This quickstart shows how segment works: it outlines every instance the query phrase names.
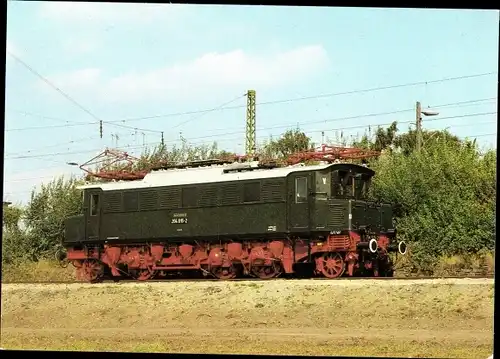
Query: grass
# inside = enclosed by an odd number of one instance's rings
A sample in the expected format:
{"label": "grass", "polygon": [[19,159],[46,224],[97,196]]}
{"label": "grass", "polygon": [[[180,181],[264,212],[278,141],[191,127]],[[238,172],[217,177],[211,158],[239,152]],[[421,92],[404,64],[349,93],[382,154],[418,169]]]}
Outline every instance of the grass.
{"label": "grass", "polygon": [[485,251],[475,254],[447,256],[442,256],[438,258],[435,266],[424,273],[415,269],[417,263],[414,263],[411,255],[399,256],[395,262],[395,275],[398,277],[413,277],[417,275],[423,274],[436,277],[457,276],[470,276],[493,275],[495,270],[494,261],[494,251]]}
{"label": "grass", "polygon": [[435,274],[443,276],[450,275],[457,272],[466,272],[482,274],[494,274],[494,252],[488,252],[473,255],[461,256],[441,257],[434,271]]}
{"label": "grass", "polygon": [[2,283],[19,282],[25,282],[70,281],[75,280],[75,269],[70,263],[66,268],[62,268],[57,261],[43,260],[36,262],[26,261],[13,264],[2,264]]}
{"label": "grass", "polygon": [[2,327],[1,346],[5,348],[30,349],[162,352],[231,353],[316,355],[457,357],[464,358],[487,357],[492,354],[493,338],[493,283],[485,280],[468,284],[456,284],[452,281],[438,281],[426,284],[367,281],[362,283],[305,281],[265,282],[248,285],[240,282],[166,283],[133,283],[90,285],[83,284],[61,285],[41,285],[4,284],[2,295]]}

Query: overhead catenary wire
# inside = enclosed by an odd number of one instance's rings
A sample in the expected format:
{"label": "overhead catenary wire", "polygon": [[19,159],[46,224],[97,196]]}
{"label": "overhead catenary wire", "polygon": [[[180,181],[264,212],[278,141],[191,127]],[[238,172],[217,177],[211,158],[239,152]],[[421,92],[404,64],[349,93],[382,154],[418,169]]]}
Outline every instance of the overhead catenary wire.
{"label": "overhead catenary wire", "polygon": [[210,110],[205,111],[197,116],[195,116],[174,126],[173,127],[173,128],[177,128],[187,123],[206,115],[206,114],[225,108],[227,105],[232,103],[246,96],[246,94],[242,94],[244,95],[241,95]]}
{"label": "overhead catenary wire", "polygon": [[[40,148],[26,150],[21,153],[29,153],[39,151],[43,149],[52,148],[62,146],[75,144],[93,140],[95,140],[99,139],[99,136],[90,136],[92,137],[88,137],[72,140],[67,142],[54,144],[45,146]],[[16,154],[10,153],[5,153],[4,156],[7,156],[14,155]],[[18,151],[17,154],[19,153]]]}
{"label": "overhead catenary wire", "polygon": [[461,107],[457,105],[477,104],[476,103],[482,102],[491,101],[497,100],[497,97],[491,97],[489,98],[478,99],[472,100],[463,101],[452,103],[442,104],[438,105],[428,106],[432,108],[437,108],[453,106]]}
{"label": "overhead catenary wire", "polygon": [[[372,126],[388,126],[393,123],[384,123],[372,125],[360,125],[340,128],[326,129],[308,130],[307,134],[328,132],[333,131],[337,132],[346,130],[355,129],[366,129]],[[462,124],[450,126],[447,128],[454,127],[475,126],[483,124],[489,124],[496,123],[496,121],[486,121],[488,122],[483,122],[467,124]],[[216,143],[241,140],[241,137],[235,137],[229,138],[218,139]],[[209,141],[195,142],[187,141],[192,145],[202,144],[214,142],[210,140]],[[479,137],[492,135],[496,135],[496,133],[487,133],[489,134],[475,135],[470,136],[472,137]],[[413,124],[415,121],[402,121],[397,124]],[[262,136],[258,136],[258,139],[269,139],[269,135],[264,135]],[[157,142],[153,142],[148,145],[153,145],[158,144]],[[442,119],[432,119],[431,121],[438,121]],[[430,131],[439,131],[434,129],[430,129]],[[354,138],[354,135],[349,136]]]}
{"label": "overhead catenary wire", "polygon": [[[471,138],[489,136],[496,135],[496,133],[485,133],[487,134],[483,134],[464,136],[458,136],[456,137],[463,138]],[[232,138],[226,138],[219,141],[217,142],[219,143],[228,142],[232,142],[237,141],[242,139],[238,137],[234,137]],[[195,142],[189,142],[190,145],[201,145],[205,144],[212,143],[212,141],[197,141]],[[318,133],[327,132],[324,130],[315,130],[307,132],[310,134],[313,133]],[[257,139],[262,141],[263,140],[269,139],[269,137],[267,136],[257,136]],[[148,144],[148,145],[153,146],[158,144],[157,142],[153,142]],[[335,145],[340,147],[344,146],[344,145],[340,143],[336,143]],[[352,135],[348,137],[354,137],[354,135]],[[329,143],[331,144],[332,142],[330,139]],[[128,149],[128,150],[133,148],[125,148]]]}
{"label": "overhead catenary wire", "polygon": [[[50,119],[66,122],[68,124],[60,125],[34,126],[20,128],[6,129],[5,132],[36,130],[46,129],[61,128],[77,126],[92,125],[97,124],[97,122],[73,122],[60,118],[31,113],[17,110],[14,111],[27,115],[41,118]],[[428,107],[437,108],[451,106],[455,106],[478,103],[488,101],[492,101],[497,99],[497,97],[490,97],[492,98],[487,98],[472,100],[451,103],[439,105],[433,105]],[[139,131],[143,130],[140,128],[128,126],[127,125],[126,129],[133,129]],[[215,109],[211,109],[203,112],[203,113],[207,113],[210,111],[215,111]],[[238,97],[230,102],[237,100],[242,97]],[[156,133],[163,131],[151,130]],[[223,107],[224,110],[231,107]],[[222,108],[217,108],[218,111]],[[107,122],[113,122],[112,120]],[[178,125],[174,126],[178,128]]]}
{"label": "overhead catenary wire", "polygon": [[25,67],[48,85],[54,89],[71,102],[92,117],[98,121],[100,121],[100,119],[95,115],[59,88],[35,70],[25,62],[11,52],[7,50],[7,53],[12,57],[18,62],[22,64]]}
{"label": "overhead catenary wire", "polygon": [[[49,116],[35,114],[27,112],[17,110],[16,112],[23,113],[21,114],[60,121],[67,122],[66,124],[62,125],[33,126],[28,127],[8,129],[4,132],[24,131],[31,130],[38,130],[58,128],[62,128],[78,126],[83,126],[99,124],[101,122],[74,122],[62,119]],[[224,109],[226,105],[234,102],[246,96],[245,94],[235,98],[216,107],[205,111],[199,116],[194,117],[177,125],[172,128],[178,127],[201,117],[211,112]],[[121,120],[116,121],[102,121],[107,124],[111,124],[120,127],[137,131],[141,131],[161,134],[165,131],[160,130],[156,130],[146,129],[137,127],[122,125],[116,125],[116,122],[120,122]]]}
{"label": "overhead catenary wire", "polygon": [[[13,159],[36,158],[51,156],[57,156],[67,154],[79,154],[95,152],[99,151],[99,149],[92,149],[94,150],[77,151],[61,153],[57,153],[34,155],[7,157],[4,159]],[[448,119],[462,118],[467,117],[489,115],[496,114],[496,112],[485,112],[481,113],[466,114],[462,115],[426,119],[426,122],[433,121],[438,121]],[[387,123],[378,123],[345,127],[330,130],[341,131],[345,130],[381,126],[387,126],[393,123],[391,122]],[[363,115],[340,118],[317,121],[312,122],[298,123],[300,125],[305,125],[319,123],[331,122],[340,120],[361,118],[376,115],[374,114],[367,115]],[[228,132],[220,134],[207,135],[190,138],[190,140],[202,139],[244,133],[243,129],[238,131]],[[295,126],[295,124],[288,124],[286,125],[273,126],[261,129],[259,130],[265,130],[283,128],[289,128]],[[397,121],[398,124],[413,123],[413,121]],[[178,142],[178,140],[169,140],[164,143],[171,143]],[[136,146],[138,148],[144,147],[144,145]],[[398,112],[397,110],[392,112]]]}
{"label": "overhead catenary wire", "polygon": [[[484,76],[496,73],[497,72],[489,72],[480,74],[460,76],[456,77],[434,80],[409,83],[372,88],[334,93],[308,96],[297,98],[279,100],[263,102],[259,103],[259,105],[264,105],[318,98],[332,96],[374,91],[409,86],[413,86],[441,82]],[[14,129],[7,129],[6,132],[15,131],[30,130],[28,129],[38,130],[46,128],[65,127],[72,125],[83,125],[94,124],[98,122],[88,122],[74,123],[69,124],[50,126],[38,126]],[[240,98],[239,97],[215,108],[205,110],[163,115],[159,116],[162,117],[173,115],[179,115],[191,113],[200,113],[204,114],[213,111],[222,109],[239,108],[244,107],[244,105],[240,106],[227,107],[226,105]],[[496,99],[496,97],[483,99],[472,100],[433,106],[431,107],[449,106],[451,105],[466,104]],[[63,91],[54,86],[49,81],[39,74],[28,65],[16,56],[11,54],[14,57],[26,66],[39,77],[53,87],[57,88],[58,92]],[[143,129],[136,127],[120,125],[119,127],[136,130],[143,130],[147,132],[153,132],[163,135],[163,131],[155,130]],[[377,114],[380,115],[396,113],[400,112],[413,111],[413,109],[404,110]],[[126,120],[117,120],[115,121],[106,121],[106,123],[120,122]],[[192,120],[191,119],[176,126],[177,127]],[[145,119],[150,117],[144,117],[133,119]],[[338,120],[345,120],[351,118],[347,117]],[[52,145],[49,147],[57,147],[57,145]],[[70,122],[70,121],[59,119],[66,122]],[[372,116],[376,114],[369,114],[368,116]],[[49,118],[47,115],[43,117]]]}
{"label": "overhead catenary wire", "polygon": [[[460,105],[468,104],[472,104],[481,102],[493,100],[497,99],[497,97],[493,97],[489,98],[478,99],[463,101],[441,104],[431,106],[432,108],[451,107],[460,107]],[[398,110],[394,111],[363,115],[361,116],[367,117],[388,115],[407,112],[415,110],[412,108],[410,109]],[[55,144],[21,152],[17,152],[17,154],[30,152],[37,151],[47,148],[58,147],[58,145],[65,145],[69,142],[65,142],[61,144]],[[98,135],[97,137],[93,137],[71,141],[68,143],[70,144],[74,142],[81,142],[89,140],[98,139]],[[207,132],[215,132],[223,130],[227,130],[229,129],[226,127],[222,129],[213,129]],[[240,126],[238,127],[229,128],[230,129],[239,129],[244,128]],[[341,118],[337,120],[347,120],[351,118]],[[229,102],[232,102],[242,97],[240,96]],[[15,155],[14,153],[10,153],[5,156]],[[353,118],[362,118],[357,116],[356,116]],[[323,121],[323,120],[316,122],[319,123]],[[305,125],[310,123],[302,123]]]}
{"label": "overhead catenary wire", "polygon": [[[463,124],[455,124],[447,128],[450,128],[476,126],[480,125],[491,124],[496,123],[496,121],[486,121],[484,122],[479,122]],[[49,169],[62,168],[63,164],[65,166],[67,165],[59,161],[53,160],[49,160],[50,162],[57,163],[58,166],[43,167],[44,171],[45,170]],[[4,183],[17,182],[34,179],[41,178],[46,178],[44,177],[30,177],[26,178],[12,180],[4,181]],[[219,143],[231,141],[236,141],[240,138],[224,138],[217,141]],[[327,129],[318,130],[308,131],[308,133],[327,132]],[[195,144],[207,143],[213,141],[204,141],[202,142],[198,142]],[[25,171],[20,171],[12,173],[11,174],[21,173]],[[155,144],[159,144],[155,142],[153,143],[149,143],[146,145]],[[39,158],[41,160],[47,160],[49,159]],[[407,121],[404,123],[409,123],[412,121]],[[258,137],[264,138],[262,135]],[[338,129],[336,130],[334,129],[333,131],[338,131]],[[159,142],[163,145],[164,143]],[[122,148],[127,148],[126,146]],[[370,127],[370,125],[367,126]]]}
{"label": "overhead catenary wire", "polygon": [[[255,103],[258,106],[263,106],[298,101],[347,95],[359,93],[364,93],[405,87],[409,87],[451,81],[473,78],[482,77],[499,73],[495,71],[496,72],[490,72],[470,75],[466,75],[435,80],[423,81],[392,85],[376,87],[340,92],[299,97],[285,99],[260,102]],[[187,115],[211,111],[211,109],[204,109],[195,111],[181,112],[157,115],[138,117],[111,121],[114,122],[128,122],[149,119],[167,117]],[[237,106],[229,106],[224,108],[224,110],[243,108],[247,105],[239,105]]]}
{"label": "overhead catenary wire", "polygon": [[[376,91],[404,87],[421,85],[477,77],[485,76],[497,73],[495,72],[476,74],[428,81],[424,81],[402,84],[379,87],[357,90],[317,95],[288,99],[262,102],[258,105],[265,105],[296,101],[319,98],[328,97],[358,93]],[[99,122],[94,123],[103,123],[100,119],[55,85],[49,81],[17,56],[8,51],[13,58],[25,66],[29,70],[42,80],[74,104]],[[226,109],[235,108],[241,108],[245,105],[238,106],[224,107],[224,104],[215,108],[205,110],[155,116],[153,117],[163,117],[176,115],[200,113],[205,114],[222,108]],[[136,127],[121,125],[115,125],[124,128],[149,132],[160,133],[163,135],[163,131],[146,129]],[[126,120],[106,121],[106,123],[112,124],[133,120],[152,118],[151,116]],[[72,121],[62,120],[69,123],[59,127],[67,127],[71,125],[86,125],[91,123],[70,123]],[[30,129],[37,129],[48,128],[48,126],[35,127],[20,129],[11,129],[6,131],[16,131]],[[470,103],[480,101],[495,99],[494,97],[489,99],[485,99],[466,101],[461,103]],[[175,126],[177,127],[192,120],[192,119]],[[409,111],[411,109],[394,112],[393,113]],[[239,97],[227,103],[228,104],[240,98]],[[342,118],[340,120],[351,119],[349,118]],[[449,106],[447,104],[439,106]],[[70,140],[70,144],[75,142]],[[368,116],[373,116],[373,114],[369,114]],[[50,126],[52,129],[56,126]],[[276,126],[275,128],[280,128]]]}
{"label": "overhead catenary wire", "polygon": [[[363,115],[353,116],[306,122],[300,122],[293,124],[271,126],[259,129],[259,131],[263,130],[276,129],[292,128],[298,125],[307,125],[320,123],[331,122],[353,119],[357,119],[365,117],[372,117],[381,114],[367,114]],[[453,116],[426,119],[426,122],[467,117],[471,117],[496,114],[496,112],[483,112],[481,113],[476,113]],[[377,123],[369,124],[338,128],[332,130],[340,131],[350,129],[364,128],[382,126],[388,126],[392,124],[392,122],[382,123]],[[245,132],[246,131],[242,130],[217,134],[200,136],[196,137],[192,137],[188,140],[211,138],[228,135],[241,134]],[[398,111],[386,112],[382,114],[390,114],[403,112],[409,110],[400,110]],[[411,121],[395,121],[399,124],[410,123],[415,123],[412,119]],[[178,142],[178,140],[169,140],[168,143]]]}
{"label": "overhead catenary wire", "polygon": [[[48,119],[52,119],[60,121],[67,122],[67,124],[61,125],[34,126],[20,128],[6,129],[5,132],[6,132],[47,129],[60,128],[71,127],[75,126],[92,125],[97,124],[97,122],[72,122],[64,119],[21,111],[15,110],[26,115],[38,117]],[[449,106],[455,106],[466,104],[471,104],[488,101],[496,100],[498,97],[493,97],[489,98],[479,99],[450,103],[446,104],[429,106],[430,107],[437,108]],[[140,128],[132,127],[126,127],[128,128],[140,131]],[[242,97],[238,97],[230,102],[237,100]],[[154,130],[155,133],[162,132]],[[222,109],[226,109],[230,107],[225,107]],[[211,109],[211,111],[215,111],[215,109]],[[203,113],[209,113],[207,111]],[[221,108],[216,108],[219,110]]]}
{"label": "overhead catenary wire", "polygon": [[[73,140],[66,142],[53,144],[36,148],[22,151],[23,152],[9,153],[5,153],[4,156],[9,156],[18,155],[21,153],[29,153],[43,150],[61,146],[72,145],[77,143],[81,143],[94,140],[97,140],[101,137],[97,136],[89,136],[91,137],[86,137]],[[112,135],[118,135],[121,137],[126,137],[127,135],[131,137],[135,136],[135,134],[129,134],[118,133]]]}
{"label": "overhead catenary wire", "polygon": [[[45,178],[53,178],[56,176],[45,176],[41,177],[35,177],[20,179],[12,180],[8,181],[4,181],[4,183],[10,183],[23,181],[28,180],[40,179]],[[497,135],[497,133],[488,133],[484,134],[479,134],[464,136],[459,136],[460,139],[469,138],[469,139],[481,137]],[[6,195],[16,194],[21,193],[27,193],[33,191],[31,190],[24,190],[20,191],[16,191],[3,193]],[[197,142],[191,144],[195,145],[200,145],[207,142]],[[260,139],[264,139],[267,137],[265,136],[259,136],[256,138]],[[151,145],[158,144],[158,142],[152,142],[154,143],[149,143],[146,145]],[[74,177],[77,175],[71,174],[70,173],[69,177]],[[325,130],[318,130],[316,131],[310,131],[313,132],[320,132]],[[227,141],[231,141],[235,139],[227,139]]]}
{"label": "overhead catenary wire", "polygon": [[[59,153],[20,156],[10,157],[6,157],[5,160],[35,158],[51,156],[56,156],[74,154],[81,154],[101,151],[98,149],[94,149],[92,150],[78,151]],[[426,122],[431,122],[449,119],[472,117],[497,114],[495,112],[484,112],[480,113],[476,113],[434,118],[426,119]],[[349,119],[355,119],[365,117],[374,116],[377,114],[367,114],[363,115],[346,117],[309,122],[297,123],[300,125],[306,125],[318,123],[324,123]],[[387,123],[377,123],[345,127],[329,130],[340,131],[351,129],[364,128],[380,126],[387,126],[392,124],[394,121]],[[219,134],[208,135],[193,137],[187,140],[210,138],[244,133],[244,129],[239,131],[236,131]],[[298,125],[297,124],[291,124],[267,127],[258,130],[265,130],[283,128],[290,128]],[[411,123],[415,122],[411,120],[412,121],[396,121],[398,124]],[[178,142],[178,140],[169,140],[164,143],[171,143]],[[144,145],[138,146],[136,147],[139,148],[144,147]],[[397,113],[405,110],[398,111],[391,111]],[[134,148],[133,146],[128,148]]]}
{"label": "overhead catenary wire", "polygon": [[[131,129],[135,129],[137,128],[124,125],[113,123],[109,123],[108,121],[104,121],[98,117],[70,96],[39,73],[29,65],[17,56],[11,52],[7,50],[8,54],[25,67],[32,73],[43,81],[48,85],[54,89],[64,97],[71,102],[76,106],[96,120],[94,124],[98,124],[102,125],[104,123],[110,124],[117,127],[127,128]],[[155,132],[157,133],[162,131],[151,130],[147,129],[139,129],[142,131],[151,132]],[[102,137],[102,130],[101,132],[101,139]]]}
{"label": "overhead catenary wire", "polygon": [[[212,109],[212,111],[215,111],[222,108],[228,104],[232,103],[246,96],[246,94],[244,94],[239,96]],[[194,117],[178,125],[173,127],[174,128],[178,127],[190,121],[192,121],[210,112],[206,112],[202,114],[201,115],[201,116]],[[160,133],[161,135],[162,143],[164,143],[164,131],[155,131],[156,133]],[[40,148],[28,151],[24,151],[23,153],[40,150],[41,148]],[[53,147],[57,147],[57,145],[48,145],[50,146],[42,147],[42,148]],[[136,131],[133,132],[141,131],[140,130],[139,128],[132,128]],[[41,129],[41,127],[33,127],[29,129],[37,129],[35,128]],[[98,139],[94,137],[93,137],[89,139]],[[89,138],[84,139],[88,141]],[[66,142],[62,145],[67,144]],[[135,135],[135,132],[134,134],[131,135]],[[17,129],[20,130],[22,129]]]}
{"label": "overhead catenary wire", "polygon": [[[392,111],[375,113],[362,115],[357,115],[350,117],[341,117],[336,119],[326,120],[321,120],[310,122],[303,122],[297,123],[300,125],[307,125],[311,124],[320,123],[326,121],[330,122],[347,120],[352,119],[356,119],[365,117],[382,116],[402,113],[409,112],[414,112],[416,108],[408,108],[406,109],[396,110]],[[439,108],[449,106],[467,104],[478,102],[486,100],[497,99],[495,98],[480,99],[464,101],[459,102],[442,104],[429,107],[435,108]],[[238,127],[228,128],[228,127],[213,129],[209,132],[214,132],[224,130],[235,129],[241,129],[245,127],[240,126]],[[266,129],[270,129],[273,127],[267,127]],[[282,125],[276,125],[281,127]],[[263,129],[257,129],[259,131]]]}
{"label": "overhead catenary wire", "polygon": [[[407,83],[361,89],[334,93],[313,95],[309,96],[300,97],[260,102],[256,104],[258,106],[269,105],[290,102],[307,100],[320,98],[331,97],[353,94],[362,93],[407,87],[431,84],[486,76],[498,73],[496,72],[486,72],[488,73],[473,74],[434,80]],[[245,105],[239,105],[235,106],[221,106],[218,108],[213,108],[193,111],[189,111],[149,116],[138,117],[119,120],[102,121],[107,124],[113,124],[117,126],[130,129],[134,129],[157,133],[162,131],[157,130],[141,129],[131,126],[121,125],[123,124],[117,125],[119,123],[166,117],[200,114],[210,112],[217,110],[227,110],[247,107]],[[55,125],[45,128],[56,128],[73,126],[90,125],[100,123],[98,122],[76,122],[66,125]],[[7,129],[6,132],[14,131],[35,130],[43,129],[45,127],[32,127],[28,128]],[[479,100],[472,100],[472,102],[479,101],[484,101],[484,99]],[[236,99],[229,102],[230,103],[236,100]]]}

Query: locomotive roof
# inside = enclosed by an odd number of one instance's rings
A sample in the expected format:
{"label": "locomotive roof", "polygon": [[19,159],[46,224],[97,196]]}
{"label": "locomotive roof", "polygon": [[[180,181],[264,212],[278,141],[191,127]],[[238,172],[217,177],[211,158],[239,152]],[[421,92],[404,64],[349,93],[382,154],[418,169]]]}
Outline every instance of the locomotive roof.
{"label": "locomotive roof", "polygon": [[[366,173],[374,174],[373,170],[359,165],[344,163],[312,165],[310,166],[298,165],[268,169],[256,168],[256,163],[253,164],[254,169],[250,170],[237,166],[223,165],[193,168],[172,169],[153,171],[145,176],[142,180],[134,181],[122,181],[91,184],[80,186],[79,189],[100,188],[104,191],[135,189],[166,186],[213,183],[255,179],[278,178],[282,178],[292,173],[306,171],[311,171],[320,170],[332,167],[342,167],[346,166],[360,170]],[[229,172],[225,173],[224,170],[233,169],[234,167],[234,172]]]}

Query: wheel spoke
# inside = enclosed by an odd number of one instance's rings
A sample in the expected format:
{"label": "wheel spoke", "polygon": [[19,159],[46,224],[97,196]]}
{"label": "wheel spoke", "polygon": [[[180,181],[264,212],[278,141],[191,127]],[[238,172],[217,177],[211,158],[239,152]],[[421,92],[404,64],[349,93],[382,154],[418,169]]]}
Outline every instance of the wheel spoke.
{"label": "wheel spoke", "polygon": [[94,259],[88,259],[83,262],[82,266],[78,270],[79,274],[78,277],[86,281],[90,282],[94,282],[98,280],[102,277],[103,273],[103,268],[102,264],[98,261]]}
{"label": "wheel spoke", "polygon": [[217,278],[222,280],[226,280],[234,278],[236,275],[236,271],[234,267],[232,266],[228,266],[230,267],[217,267],[212,270],[212,274]]}
{"label": "wheel spoke", "polygon": [[335,278],[339,277],[343,274],[345,267],[343,259],[340,253],[334,252],[336,253],[327,253],[323,254],[322,258],[317,262],[317,270],[322,273],[325,277],[330,278]]}
{"label": "wheel spoke", "polygon": [[261,279],[270,279],[278,276],[281,272],[279,266],[276,262],[272,262],[272,264],[268,266],[252,266],[252,273],[256,276]]}

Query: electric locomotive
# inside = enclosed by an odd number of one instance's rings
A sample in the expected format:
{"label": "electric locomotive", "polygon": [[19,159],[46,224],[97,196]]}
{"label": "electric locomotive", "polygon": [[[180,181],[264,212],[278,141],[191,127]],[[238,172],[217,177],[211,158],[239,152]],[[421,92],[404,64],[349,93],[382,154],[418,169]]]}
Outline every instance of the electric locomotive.
{"label": "electric locomotive", "polygon": [[283,167],[267,166],[254,162],[228,164],[221,161],[204,161],[150,171],[142,180],[87,184],[81,187],[83,194],[83,214],[66,219],[63,244],[67,252],[67,260],[76,265],[79,276],[90,282],[106,277],[130,277],[140,280],[188,272],[221,279],[251,276],[263,279],[297,275],[303,267],[317,275],[333,279],[343,276],[392,276],[394,271],[390,252],[406,254],[406,243],[398,241],[392,218],[391,204],[370,202],[367,195],[375,171],[365,166],[348,163],[331,163],[306,166],[302,164]]}

